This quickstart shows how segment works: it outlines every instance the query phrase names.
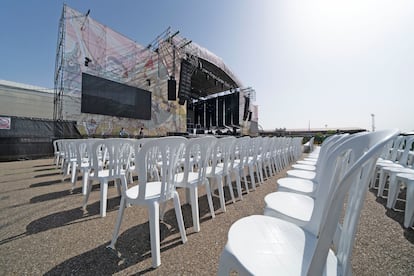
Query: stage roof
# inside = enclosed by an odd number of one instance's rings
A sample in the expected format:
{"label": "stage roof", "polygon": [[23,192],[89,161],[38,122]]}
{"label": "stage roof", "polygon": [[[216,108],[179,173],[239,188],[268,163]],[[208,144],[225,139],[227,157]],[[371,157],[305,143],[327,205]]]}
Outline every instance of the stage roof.
{"label": "stage roof", "polygon": [[185,49],[187,54],[197,56],[199,65],[195,70],[192,77],[192,93],[200,97],[204,97],[224,91],[236,88],[240,88],[244,86],[242,84],[229,67],[224,63],[222,59],[206,49],[195,43],[191,43]]}

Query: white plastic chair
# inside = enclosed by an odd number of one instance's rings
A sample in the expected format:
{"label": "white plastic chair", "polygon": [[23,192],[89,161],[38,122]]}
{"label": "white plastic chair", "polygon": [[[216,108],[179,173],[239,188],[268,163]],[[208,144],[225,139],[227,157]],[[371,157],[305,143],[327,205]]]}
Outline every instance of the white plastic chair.
{"label": "white plastic chair", "polygon": [[246,193],[249,193],[249,189],[247,180],[245,172],[245,168],[247,160],[247,153],[250,139],[249,135],[244,137],[237,138],[235,144],[230,157],[231,163],[230,168],[231,166],[231,174],[235,176],[236,180],[236,184],[238,192],[239,198],[241,200],[243,199],[242,192],[241,181],[242,177],[245,185]]}
{"label": "white plastic chair", "polygon": [[297,161],[297,164],[301,164],[312,165],[316,167],[319,162],[320,164],[321,158],[319,157],[322,157],[329,148],[332,143],[334,143],[343,136],[348,135],[346,134],[342,135],[332,135],[326,138],[316,152],[315,151],[310,154],[303,160],[301,160]]}
{"label": "white plastic chair", "polygon": [[76,162],[74,167],[72,171],[72,176],[71,180],[72,184],[72,191],[75,187],[78,174],[78,171],[82,173],[82,194],[86,196],[87,190],[87,185],[88,181],[89,173],[92,167],[91,165],[92,163],[92,144],[99,140],[96,139],[79,139],[75,142],[76,156]]}
{"label": "white plastic chair", "polygon": [[368,133],[363,134],[359,133],[351,136],[338,145],[333,145],[329,153],[327,153],[326,161],[321,169],[320,181],[313,198],[310,196],[293,192],[279,191],[268,194],[265,198],[265,203],[264,214],[270,216],[281,218],[304,227],[315,235],[319,230],[320,224],[323,218],[324,210],[338,181],[337,179],[363,154],[365,150],[371,146]]}
{"label": "white plastic chair", "polygon": [[83,208],[85,212],[92,187],[92,182],[95,180],[99,181],[100,185],[100,214],[102,218],[106,216],[108,184],[109,181],[114,181],[120,195],[121,193],[121,188],[119,182],[125,179],[127,174],[131,155],[132,154],[133,144],[129,139],[116,139],[109,139],[99,140],[93,143],[91,147],[92,151],[92,164],[87,183],[87,191],[84,199]]}
{"label": "white plastic chair", "polygon": [[316,162],[316,171],[290,170],[291,174],[286,177],[277,180],[278,186],[278,191],[293,192],[308,195],[313,197],[317,190],[318,184],[321,180],[321,177],[324,176],[324,167],[327,161],[326,160],[332,150],[347,139],[350,135],[335,135],[335,137],[327,141],[321,148],[320,153]]}
{"label": "white plastic chair", "polygon": [[406,192],[406,201],[404,219],[404,227],[406,228],[413,227],[414,225],[414,173],[400,173],[396,175],[396,182],[400,182],[405,184],[407,189]]}
{"label": "white plastic chair", "polygon": [[[380,134],[367,136],[374,142],[367,152],[343,175],[338,178],[338,182],[327,204],[319,231],[315,234],[296,225],[278,218],[256,215],[250,216],[236,221],[229,230],[227,243],[221,254],[218,271],[218,275],[228,275],[235,270],[241,275],[351,275],[350,261],[359,215],[376,160],[385,143],[399,132],[395,131],[387,131]],[[350,190],[348,202],[342,227],[337,251],[330,250],[344,206],[345,197]]]}
{"label": "white plastic chair", "polygon": [[401,182],[397,180],[397,175],[402,173],[407,174],[414,174],[414,169],[408,168],[402,167],[404,168],[396,167],[384,167],[386,168],[382,168],[383,172],[389,176],[389,191],[388,193],[386,207],[389,208],[395,208],[395,206],[401,187]]}
{"label": "white plastic chair", "polygon": [[62,158],[64,153],[63,154],[62,141],[64,139],[58,139],[53,141],[54,155],[54,163],[57,168],[60,165],[61,159]]}
{"label": "white plastic chair", "polygon": [[391,162],[377,162],[376,170],[379,175],[377,196],[383,197],[384,192],[388,177],[389,177],[389,189],[395,191],[395,174],[399,172],[403,173],[406,172],[406,169],[413,169],[412,164],[409,163],[409,154],[410,150],[414,144],[414,136],[401,136],[401,143],[399,147],[398,146],[400,152],[398,157],[398,150],[396,156],[395,161]]}
{"label": "white plastic chair", "polygon": [[263,181],[263,177],[261,169],[260,164],[258,161],[258,155],[260,154],[260,150],[262,139],[262,137],[257,137],[250,139],[249,149],[247,153],[247,160],[246,164],[248,168],[253,190],[257,189],[256,188],[255,173],[253,172],[256,172],[257,176],[257,182],[259,186]]}
{"label": "white plastic chair", "polygon": [[[207,177],[210,179],[214,179],[216,184],[217,183],[220,201],[222,211],[226,212],[225,202],[224,191],[223,187],[225,182],[229,187],[230,194],[233,202],[235,202],[233,189],[232,185],[230,180],[229,182],[231,166],[230,159],[231,152],[233,149],[236,138],[232,136],[228,137],[222,138],[217,139],[212,152],[211,157],[210,164],[207,168]],[[227,182],[225,181],[227,177]]]}
{"label": "white plastic chair", "polygon": [[[294,177],[301,178],[305,179],[318,181],[317,176],[319,168],[314,171],[298,169],[294,169],[292,170],[288,170],[286,174],[290,177]],[[316,168],[320,167],[320,165],[324,166],[324,163],[326,159],[327,154],[332,146],[333,145],[340,143],[341,139],[345,139],[347,135],[338,135],[338,137],[334,137],[337,139],[331,139],[327,145],[321,149],[321,153],[319,155],[318,160],[316,164]]]}
{"label": "white plastic chair", "polygon": [[[124,212],[127,205],[142,205],[148,208],[150,232],[152,263],[152,267],[156,268],[161,264],[160,251],[160,229],[159,225],[160,213],[160,205],[171,199],[174,201],[174,206],[181,237],[183,244],[187,241],[182,214],[179,196],[175,188],[176,175],[176,171],[179,165],[179,161],[182,157],[187,140],[183,137],[172,137],[157,138],[144,143],[140,149],[135,148],[135,160],[136,172],[138,175],[138,184],[128,189],[126,177],[121,179],[122,187],[122,194],[120,206],[116,222],[112,240],[108,247],[115,250],[115,244],[117,240]],[[153,172],[153,168],[159,161],[161,161],[161,167],[159,171],[159,181],[149,178]]]}
{"label": "white plastic chair", "polygon": [[205,137],[189,139],[186,146],[183,164],[183,171],[176,174],[176,187],[187,188],[189,192],[191,208],[192,208],[193,226],[195,233],[200,231],[198,199],[198,187],[205,186],[211,217],[215,218],[214,208],[212,200],[210,184],[206,174],[209,157],[216,141],[216,138],[212,136],[207,136]]}
{"label": "white plastic chair", "polygon": [[388,153],[385,159],[379,159],[377,162],[376,169],[374,175],[375,176],[372,182],[371,183],[371,188],[375,188],[375,182],[378,177],[378,187],[377,196],[382,197],[383,197],[384,185],[384,176],[385,175],[381,174],[383,166],[384,167],[388,167],[397,165],[397,167],[399,167],[398,162],[398,152],[402,149],[404,145],[404,141],[405,137],[403,136],[399,136],[394,139],[392,146],[393,147],[388,150]]}
{"label": "white plastic chair", "polygon": [[62,181],[64,181],[66,176],[71,175],[71,173],[73,169],[76,165],[76,147],[75,143],[78,139],[63,139],[62,142],[63,155],[62,156],[62,166],[61,168],[63,176],[62,177]]}

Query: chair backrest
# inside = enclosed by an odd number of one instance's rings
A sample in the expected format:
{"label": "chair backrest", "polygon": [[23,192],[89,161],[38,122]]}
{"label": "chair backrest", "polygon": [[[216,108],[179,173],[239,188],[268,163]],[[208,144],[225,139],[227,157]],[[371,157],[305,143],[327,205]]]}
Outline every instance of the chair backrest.
{"label": "chair backrest", "polygon": [[214,136],[205,136],[198,138],[193,138],[188,141],[185,150],[184,157],[183,170],[184,174],[183,178],[183,182],[188,182],[188,174],[194,170],[194,167],[198,173],[198,181],[201,182],[206,178],[206,172],[208,164],[208,161],[214,146],[217,140]]}
{"label": "chair backrest", "polygon": [[341,143],[341,140],[345,139],[348,135],[349,134],[343,134],[339,135],[332,135],[325,139],[321,146],[318,159],[316,165],[316,167],[320,166],[321,163],[324,162],[324,159],[329,151],[333,145]]}
{"label": "chair backrest", "polygon": [[64,154],[63,156],[64,160],[66,163],[76,158],[76,146],[75,144],[78,139],[63,139],[62,142],[62,146]]}
{"label": "chair backrest", "polygon": [[238,164],[239,168],[244,168],[247,164],[247,153],[249,146],[249,142],[251,138],[249,136],[245,136],[236,139],[233,150],[232,150],[230,158],[231,162],[231,167],[233,167],[236,160],[238,160]]}
{"label": "chair backrest", "polygon": [[319,168],[318,183],[317,189],[315,195],[315,200],[313,212],[310,221],[305,227],[306,229],[315,235],[317,235],[320,230],[323,220],[326,215],[327,211],[326,207],[338,182],[340,178],[364,152],[367,147],[367,142],[363,143],[363,137],[369,134],[368,132],[362,132],[351,135],[343,136],[342,138],[337,140],[333,145],[330,145],[329,152],[327,152],[325,157]]}
{"label": "chair backrest", "polygon": [[414,135],[410,135],[405,137],[404,148],[404,150],[400,158],[399,157],[398,163],[404,166],[408,166],[412,164],[408,164],[409,155],[410,151],[414,145]]}
{"label": "chair backrest", "polygon": [[97,175],[99,171],[104,170],[108,170],[108,178],[116,178],[127,169],[130,163],[130,157],[132,153],[134,146],[134,142],[130,139],[121,139],[116,138],[112,139],[99,139],[95,140],[91,146],[91,150],[92,158],[89,159],[92,161],[91,167],[96,174]]}
{"label": "chair backrest", "polygon": [[391,149],[390,150],[389,157],[388,159],[392,161],[396,161],[398,156],[398,151],[401,150],[404,145],[404,136],[399,136],[395,138]]}
{"label": "chair backrest", "polygon": [[216,168],[218,164],[222,165],[223,167],[223,171],[227,171],[230,166],[230,160],[231,152],[233,149],[236,138],[232,136],[228,136],[230,137],[219,138],[216,142],[213,149],[210,159],[212,170],[211,169],[211,173],[213,176],[216,172]]}
{"label": "chair backrest", "polygon": [[249,151],[248,152],[249,156],[253,158],[253,162],[256,162],[257,160],[258,155],[261,147],[262,141],[262,137],[255,137],[250,139]]}
{"label": "chair backrest", "polygon": [[[346,195],[349,195],[339,244],[337,254],[341,275],[347,275],[350,271],[349,263],[352,251],[353,243],[360,213],[368,186],[368,184],[373,174],[376,162],[383,148],[389,140],[398,135],[399,131],[395,130],[386,130],[359,135],[344,142],[341,147],[350,147],[349,158],[350,162],[355,157],[359,156],[344,173],[340,173],[335,181],[336,183],[333,187],[333,191],[325,208],[327,213],[322,220],[321,227],[317,234],[318,240],[307,274],[308,275],[322,275],[325,267],[328,253],[334,237],[335,232],[341,216]],[[339,147],[336,151],[343,152]]]}
{"label": "chair backrest", "polygon": [[139,150],[136,146],[135,149],[135,170],[138,175],[139,196],[138,200],[145,200],[146,191],[149,178],[149,174],[153,172],[154,165],[160,165],[159,174],[159,180],[161,183],[161,200],[164,201],[172,197],[172,193],[175,189],[175,179],[174,177],[179,165],[179,162],[183,156],[187,140],[187,138],[171,136],[169,137],[164,137],[150,140],[145,142]]}
{"label": "chair backrest", "polygon": [[78,139],[75,143],[76,147],[76,151],[77,165],[81,166],[82,163],[86,163],[87,162],[91,165],[93,161],[92,160],[92,145],[97,141],[103,139],[92,138],[94,139]]}
{"label": "chair backrest", "polygon": [[54,152],[55,154],[59,152],[60,148],[60,143],[61,139],[56,139],[58,140],[54,140],[53,143]]}

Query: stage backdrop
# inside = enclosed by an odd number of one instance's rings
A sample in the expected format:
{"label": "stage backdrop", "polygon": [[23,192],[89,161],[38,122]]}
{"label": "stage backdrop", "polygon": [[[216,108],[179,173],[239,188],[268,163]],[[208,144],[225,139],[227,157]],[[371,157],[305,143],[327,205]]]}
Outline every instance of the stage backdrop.
{"label": "stage backdrop", "polygon": [[[167,83],[169,76],[173,74],[171,43],[164,41],[156,41],[160,44],[157,52],[136,43],[130,39],[94,20],[88,15],[83,14],[65,5],[63,12],[61,23],[63,34],[59,39],[64,46],[62,52],[58,54],[62,61],[62,68],[60,72],[63,76],[63,81],[59,84],[63,92],[62,115],[64,120],[72,120],[77,121],[78,127],[82,134],[92,135],[116,135],[123,126],[131,136],[138,135],[140,127],[144,127],[144,135],[164,135],[170,132],[184,132],[186,127],[186,105],[179,105],[177,101],[168,101],[168,87]],[[151,92],[151,114],[150,119],[138,119],[86,113],[81,113],[82,81],[82,73],[84,73]],[[179,78],[180,62],[176,62],[175,74],[178,88]],[[181,58],[177,52],[177,61]]]}

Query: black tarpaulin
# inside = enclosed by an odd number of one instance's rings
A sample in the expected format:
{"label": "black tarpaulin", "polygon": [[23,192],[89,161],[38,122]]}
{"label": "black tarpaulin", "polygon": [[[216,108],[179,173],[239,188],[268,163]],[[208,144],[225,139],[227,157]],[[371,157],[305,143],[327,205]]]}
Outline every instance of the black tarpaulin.
{"label": "black tarpaulin", "polygon": [[1,117],[6,118],[10,118],[10,122],[9,129],[0,129],[0,161],[7,161],[25,159],[31,159],[45,157],[53,155],[53,146],[52,144],[55,139],[68,138],[80,138],[81,136],[76,127],[76,122],[72,121],[55,121],[43,119],[8,116],[0,116]]}

